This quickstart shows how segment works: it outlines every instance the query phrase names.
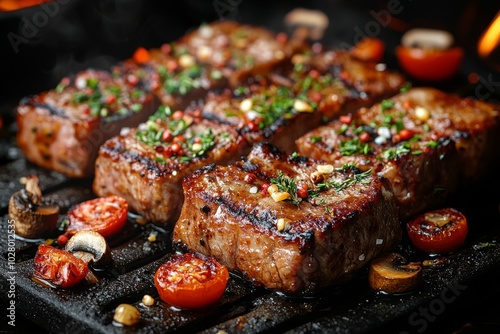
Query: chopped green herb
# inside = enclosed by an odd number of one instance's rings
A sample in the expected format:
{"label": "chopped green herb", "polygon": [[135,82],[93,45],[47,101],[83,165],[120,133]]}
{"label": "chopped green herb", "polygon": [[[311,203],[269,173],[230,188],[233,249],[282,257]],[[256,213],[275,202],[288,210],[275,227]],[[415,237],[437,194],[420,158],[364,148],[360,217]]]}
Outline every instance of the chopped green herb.
{"label": "chopped green herb", "polygon": [[412,86],[413,85],[409,82],[406,82],[400,90],[400,93],[404,93],[408,91]]}
{"label": "chopped green herb", "polygon": [[309,139],[312,143],[322,142],[320,141],[322,141],[322,137],[320,136],[310,136]]}
{"label": "chopped green herb", "polygon": [[294,179],[291,178],[284,175],[284,173],[280,170],[277,177],[271,178],[270,182],[278,187],[279,192],[286,192],[290,194],[290,198],[285,201],[292,203],[297,206],[302,200],[297,194],[297,185]]}
{"label": "chopped green herb", "polygon": [[390,100],[384,99],[383,101],[382,99],[380,106],[381,104],[381,111],[382,113],[389,109],[393,108],[395,104],[395,102]]}

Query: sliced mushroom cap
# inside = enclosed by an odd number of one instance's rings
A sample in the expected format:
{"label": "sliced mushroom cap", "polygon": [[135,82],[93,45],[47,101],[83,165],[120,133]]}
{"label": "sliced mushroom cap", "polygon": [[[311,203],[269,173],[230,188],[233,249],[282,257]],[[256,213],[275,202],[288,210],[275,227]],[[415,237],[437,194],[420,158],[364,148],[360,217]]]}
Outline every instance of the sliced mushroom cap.
{"label": "sliced mushroom cap", "polygon": [[450,48],[454,42],[454,38],[449,32],[441,30],[429,29],[417,28],[409,30],[402,36],[401,44],[406,47],[415,47],[428,49],[443,50]]}
{"label": "sliced mushroom cap", "polygon": [[89,263],[96,269],[104,269],[112,262],[111,251],[109,246],[104,237],[97,232],[90,230],[86,230],[84,231],[80,231],[74,234],[68,241],[65,247],[65,250],[70,252],[74,255]]}
{"label": "sliced mushroom cap", "polygon": [[14,220],[15,232],[19,236],[31,239],[35,239],[47,236],[56,230],[60,211],[58,206],[50,204],[42,199],[41,191],[38,182],[38,177],[34,176],[29,176],[25,189],[20,190],[12,195],[9,202],[9,219]]}
{"label": "sliced mushroom cap", "polygon": [[381,256],[372,261],[369,271],[369,283],[372,289],[376,291],[382,291],[388,293],[401,293],[411,291],[421,284],[422,280],[422,265],[418,262],[409,262],[401,255],[397,253],[390,253]]}

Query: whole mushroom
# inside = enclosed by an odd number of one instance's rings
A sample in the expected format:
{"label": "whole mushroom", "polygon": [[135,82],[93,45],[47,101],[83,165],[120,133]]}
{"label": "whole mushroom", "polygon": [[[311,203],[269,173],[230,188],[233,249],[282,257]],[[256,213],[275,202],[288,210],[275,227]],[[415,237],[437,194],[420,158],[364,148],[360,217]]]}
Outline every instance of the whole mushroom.
{"label": "whole mushroom", "polygon": [[58,206],[50,203],[42,198],[42,193],[40,188],[38,176],[34,175],[28,177],[25,187],[11,196],[9,203],[9,219],[14,221],[15,233],[23,238],[34,239],[46,237],[56,230],[60,211]]}

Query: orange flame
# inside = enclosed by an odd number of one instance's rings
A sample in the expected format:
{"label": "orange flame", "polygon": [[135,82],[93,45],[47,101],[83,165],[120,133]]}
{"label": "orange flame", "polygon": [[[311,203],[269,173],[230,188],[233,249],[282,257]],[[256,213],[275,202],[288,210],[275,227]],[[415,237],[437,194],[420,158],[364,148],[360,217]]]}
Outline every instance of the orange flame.
{"label": "orange flame", "polygon": [[17,10],[23,8],[32,6],[51,1],[49,0],[0,0],[0,11],[12,11]]}
{"label": "orange flame", "polygon": [[478,51],[479,55],[483,57],[487,57],[495,48],[500,42],[500,10],[495,18],[483,34],[479,40],[478,47]]}

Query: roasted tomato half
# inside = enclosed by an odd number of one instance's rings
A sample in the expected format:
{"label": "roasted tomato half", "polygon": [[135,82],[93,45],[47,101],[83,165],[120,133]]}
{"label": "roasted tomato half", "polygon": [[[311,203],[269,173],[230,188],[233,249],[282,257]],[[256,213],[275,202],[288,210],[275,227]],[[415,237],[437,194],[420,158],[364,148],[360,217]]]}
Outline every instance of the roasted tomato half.
{"label": "roasted tomato half", "polygon": [[66,232],[71,235],[82,230],[93,230],[99,233],[104,237],[109,237],[119,232],[126,223],[128,211],[128,203],[124,198],[117,196],[111,196],[107,197],[102,197],[83,202],[70,209],[67,215],[68,221],[68,226]]}
{"label": "roasted tomato half", "polygon": [[403,70],[407,72],[413,78],[425,81],[443,81],[452,78],[459,70],[463,57],[464,52],[461,48],[457,47],[441,50],[427,49],[399,46],[396,49],[396,55],[399,63]]}
{"label": "roasted tomato half", "polygon": [[463,246],[468,232],[468,225],[466,217],[462,213],[455,209],[451,208],[444,208],[425,213],[408,222],[407,227],[408,236],[415,247],[420,250],[427,253],[436,253],[440,254],[452,252]]}
{"label": "roasted tomato half", "polygon": [[34,276],[60,287],[69,288],[84,280],[89,271],[87,263],[68,252],[42,243],[38,248],[37,252],[34,258]]}
{"label": "roasted tomato half", "polygon": [[214,259],[197,254],[187,253],[185,254],[175,254],[165,263],[159,267],[154,277],[154,282],[160,297],[163,301],[173,306],[180,308],[200,308],[211,305],[220,299],[226,288],[229,276],[228,269]]}
{"label": "roasted tomato half", "polygon": [[372,37],[366,37],[356,44],[351,50],[351,54],[356,58],[365,61],[380,62],[383,58],[385,50],[385,43],[380,39]]}

